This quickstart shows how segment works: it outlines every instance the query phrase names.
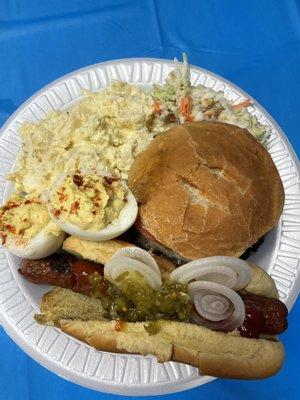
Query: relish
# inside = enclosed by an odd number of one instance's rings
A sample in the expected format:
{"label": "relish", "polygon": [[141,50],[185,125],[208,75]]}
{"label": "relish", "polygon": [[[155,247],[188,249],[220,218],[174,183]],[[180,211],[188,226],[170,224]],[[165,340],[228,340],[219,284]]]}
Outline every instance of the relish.
{"label": "relish", "polygon": [[[117,279],[118,286],[102,277],[99,273],[94,273],[91,277],[92,290],[91,295],[101,300],[102,305],[106,313],[106,317],[115,320],[123,320],[131,322],[146,321],[153,321],[163,319],[181,321],[189,321],[192,308],[187,288],[187,285],[183,285],[177,282],[172,282],[166,281],[157,289],[152,289],[146,282],[142,275],[137,272],[130,273],[126,272]],[[103,292],[103,287],[107,288]]]}

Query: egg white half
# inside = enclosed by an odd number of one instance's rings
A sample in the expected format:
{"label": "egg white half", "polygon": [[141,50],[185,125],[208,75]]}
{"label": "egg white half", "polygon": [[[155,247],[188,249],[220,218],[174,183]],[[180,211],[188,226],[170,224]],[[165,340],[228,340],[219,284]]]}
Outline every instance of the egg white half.
{"label": "egg white half", "polygon": [[49,256],[51,254],[57,250],[61,246],[63,241],[65,237],[65,232],[61,232],[57,235],[47,232],[48,225],[53,223],[51,222],[29,241],[25,244],[22,244],[18,241],[13,238],[8,238],[5,244],[5,248],[16,256],[28,259],[37,259]]}
{"label": "egg white half", "polygon": [[117,218],[104,228],[98,231],[84,230],[73,224],[67,222],[60,218],[55,217],[51,211],[51,207],[48,203],[48,210],[52,220],[59,228],[71,235],[79,238],[91,241],[104,241],[109,240],[116,237],[120,235],[130,228],[136,220],[138,212],[138,208],[136,200],[134,196],[126,185],[127,195],[127,201],[125,205],[120,212]]}

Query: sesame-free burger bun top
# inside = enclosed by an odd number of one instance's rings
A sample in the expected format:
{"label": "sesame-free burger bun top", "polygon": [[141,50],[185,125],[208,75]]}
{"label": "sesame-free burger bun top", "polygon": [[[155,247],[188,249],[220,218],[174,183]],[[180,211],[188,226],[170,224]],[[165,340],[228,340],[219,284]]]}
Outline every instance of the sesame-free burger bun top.
{"label": "sesame-free burger bun top", "polygon": [[131,168],[129,175],[129,186],[140,204],[139,211],[140,223],[143,232],[147,232],[148,236],[174,252],[181,259],[195,259],[215,255],[239,256],[277,223],[282,212],[284,201],[284,190],[279,174],[268,151],[246,130],[229,124],[212,122],[194,122],[175,126],[156,137],[146,149],[138,155]]}

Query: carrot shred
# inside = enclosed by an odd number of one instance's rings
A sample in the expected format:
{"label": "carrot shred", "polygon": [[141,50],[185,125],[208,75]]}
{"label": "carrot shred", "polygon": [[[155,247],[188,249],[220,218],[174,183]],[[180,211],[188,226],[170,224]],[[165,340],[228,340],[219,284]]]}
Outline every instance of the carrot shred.
{"label": "carrot shred", "polygon": [[252,100],[250,99],[246,99],[242,101],[241,102],[236,104],[232,106],[235,109],[241,109],[249,106],[253,104]]}
{"label": "carrot shred", "polygon": [[160,113],[161,109],[160,104],[158,101],[154,101],[153,106],[153,111],[157,113]]}
{"label": "carrot shred", "polygon": [[180,108],[181,112],[183,116],[184,116],[186,121],[192,121],[191,112],[191,97],[189,96],[185,96],[181,99]]}

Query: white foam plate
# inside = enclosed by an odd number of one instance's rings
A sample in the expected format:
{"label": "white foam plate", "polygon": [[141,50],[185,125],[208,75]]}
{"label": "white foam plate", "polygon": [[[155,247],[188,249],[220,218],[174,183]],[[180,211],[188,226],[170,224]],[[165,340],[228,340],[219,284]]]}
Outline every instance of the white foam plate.
{"label": "white foam plate", "polygon": [[[38,310],[39,300],[48,287],[31,284],[20,277],[17,271],[20,260],[5,251],[0,247],[0,308],[1,322],[8,335],[30,356],[48,369],[73,382],[100,391],[128,395],[155,395],[180,391],[207,383],[215,378],[198,375],[196,368],[173,362],[158,364],[153,356],[124,355],[97,351],[54,328],[38,325],[33,317]],[[92,65],[64,76],[42,89],[28,100],[16,111],[2,128],[0,143],[0,198],[4,201],[11,189],[4,176],[12,169],[21,144],[17,131],[24,121],[36,122],[44,117],[51,110],[66,108],[82,97],[82,89],[96,91],[107,87],[114,78],[147,87],[154,83],[162,83],[174,66],[172,61],[154,59],[126,59]],[[256,103],[249,109],[261,122],[271,126],[272,132],[268,149],[278,169],[284,184],[286,199],[283,213],[278,225],[267,237],[264,243],[252,258],[270,274],[275,281],[282,300],[291,308],[299,292],[300,284],[299,260],[300,256],[300,207],[299,164],[298,159],[281,129],[262,107]],[[249,96],[237,87],[220,77],[198,67],[191,67],[191,84],[201,83],[208,87],[224,91],[227,98],[237,102]]]}

